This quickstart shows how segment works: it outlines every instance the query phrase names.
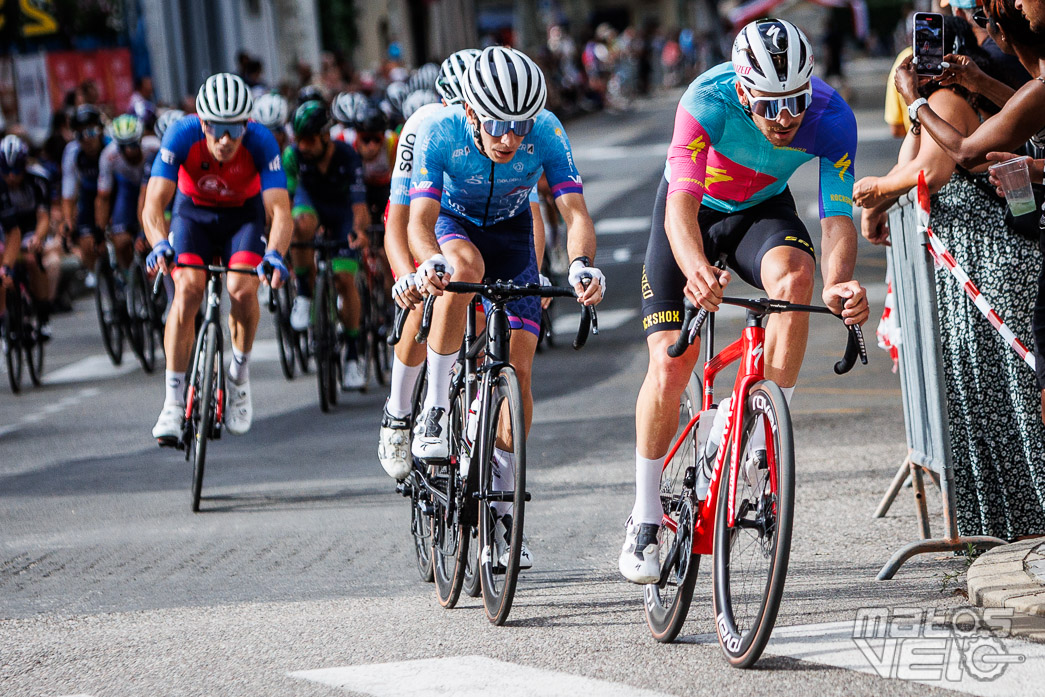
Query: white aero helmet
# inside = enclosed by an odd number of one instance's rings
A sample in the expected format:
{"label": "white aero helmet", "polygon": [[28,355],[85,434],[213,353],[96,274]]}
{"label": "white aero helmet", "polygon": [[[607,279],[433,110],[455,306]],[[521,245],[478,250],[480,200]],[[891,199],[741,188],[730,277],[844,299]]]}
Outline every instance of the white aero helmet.
{"label": "white aero helmet", "polygon": [[260,124],[271,130],[280,129],[286,124],[289,116],[289,104],[283,96],[277,93],[269,93],[259,97],[254,103],[252,118]]}
{"label": "white aero helmet", "polygon": [[483,50],[471,63],[463,81],[464,100],[477,114],[481,120],[519,121],[533,118],[545,107],[547,92],[544,75],[535,62],[523,53],[513,48],[492,45]]}
{"label": "white aero helmet", "polygon": [[230,73],[219,73],[209,77],[201,87],[196,99],[196,110],[202,121],[227,122],[247,121],[251,116],[253,103],[250,89],[241,77]]}
{"label": "white aero helmet", "polygon": [[470,48],[455,52],[445,59],[441,65],[439,76],[435,83],[435,89],[449,105],[461,103],[463,99],[462,87],[468,67],[480,53],[479,49]]}
{"label": "white aero helmet", "polygon": [[402,106],[402,114],[405,119],[409,119],[419,108],[425,105],[433,103],[438,103],[440,99],[438,94],[431,90],[419,90],[411,93],[404,99]]}
{"label": "white aero helmet", "polygon": [[733,67],[742,86],[768,93],[785,93],[804,87],[811,78],[814,62],[811,45],[802,31],[792,23],[779,19],[760,19],[745,25],[734,41],[731,58]]}
{"label": "white aero helmet", "polygon": [[170,126],[182,118],[186,115],[184,111],[177,109],[168,109],[160,114],[157,120],[154,128],[156,136],[162,140],[165,133]]}

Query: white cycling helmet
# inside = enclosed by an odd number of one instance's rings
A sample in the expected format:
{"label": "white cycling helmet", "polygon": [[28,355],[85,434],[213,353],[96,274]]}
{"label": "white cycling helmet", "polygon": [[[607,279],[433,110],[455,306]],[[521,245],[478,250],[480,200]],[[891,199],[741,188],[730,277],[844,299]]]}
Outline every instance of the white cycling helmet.
{"label": "white cycling helmet", "polygon": [[433,63],[426,63],[418,68],[411,76],[407,84],[410,92],[414,92],[433,89],[436,81],[440,74],[440,66]]}
{"label": "white cycling helmet", "polygon": [[409,94],[403,102],[402,107],[402,114],[404,119],[408,119],[420,108],[425,105],[440,102],[440,96],[431,90],[419,90]]}
{"label": "white cycling helmet", "polygon": [[519,121],[533,118],[545,107],[547,91],[544,75],[534,61],[520,51],[509,47],[491,46],[483,50],[469,66],[463,84],[464,101],[474,110],[481,120]]}
{"label": "white cycling helmet", "polygon": [[435,83],[435,88],[448,105],[457,104],[463,102],[462,85],[468,67],[481,52],[479,49],[470,48],[457,51],[444,60],[441,66],[439,76]]}
{"label": "white cycling helmet", "polygon": [[255,101],[252,114],[252,118],[260,124],[270,130],[275,130],[283,128],[287,122],[289,114],[289,104],[283,96],[277,93],[269,93],[261,96]]}
{"label": "white cycling helmet", "polygon": [[181,119],[186,115],[184,111],[177,109],[169,109],[161,113],[158,118],[154,127],[156,136],[162,140],[165,133],[170,126]]}
{"label": "white cycling helmet", "polygon": [[363,94],[359,92],[342,92],[335,97],[331,108],[332,116],[339,123],[343,125],[351,125],[355,123],[359,120],[359,115],[365,112],[370,103],[367,97]]}
{"label": "white cycling helmet", "polygon": [[4,171],[9,171],[18,172],[25,168],[28,157],[28,149],[24,141],[18,135],[10,134],[0,140],[0,168]]}
{"label": "white cycling helmet", "polygon": [[232,73],[219,73],[209,77],[201,87],[196,99],[196,110],[202,121],[225,122],[238,122],[248,120],[251,116],[253,100],[250,89],[242,78]]}
{"label": "white cycling helmet", "polygon": [[738,79],[744,87],[770,93],[785,93],[801,88],[810,81],[814,62],[811,45],[802,31],[792,23],[779,19],[761,19],[752,22],[743,27],[733,43],[731,60]]}

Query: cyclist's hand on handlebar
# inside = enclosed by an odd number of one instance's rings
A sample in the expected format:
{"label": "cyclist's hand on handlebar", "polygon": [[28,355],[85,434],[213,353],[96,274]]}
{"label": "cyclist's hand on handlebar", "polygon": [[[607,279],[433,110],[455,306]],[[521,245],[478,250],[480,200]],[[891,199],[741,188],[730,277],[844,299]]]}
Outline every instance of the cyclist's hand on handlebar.
{"label": "cyclist's hand on handlebar", "polygon": [[[553,285],[550,279],[546,276],[542,274],[539,274],[539,282],[541,287],[549,287]],[[542,297],[540,300],[542,309],[547,309],[550,305],[552,301],[552,297]]]}
{"label": "cyclist's hand on handlebar", "polygon": [[865,289],[855,280],[836,284],[824,290],[822,297],[826,305],[834,312],[841,315],[846,325],[864,324],[869,317],[870,311]]}
{"label": "cyclist's hand on handlebar", "polygon": [[369,243],[369,239],[365,231],[361,229],[355,231],[353,235],[349,237],[349,247],[352,249],[362,249],[368,247]]}
{"label": "cyclist's hand on handlebar", "polygon": [[146,258],[146,268],[150,273],[154,273],[158,272],[164,274],[169,274],[168,260],[173,260],[175,253],[169,242],[165,238],[156,243]]}
{"label": "cyclist's hand on handlebar", "polygon": [[395,302],[398,306],[404,309],[414,309],[416,305],[422,301],[423,297],[418,287],[419,280],[415,273],[410,273],[398,279],[392,289],[392,295]]}
{"label": "cyclist's hand on handlebar", "polygon": [[718,268],[710,264],[704,263],[696,268],[688,277],[684,293],[694,304],[711,312],[717,311],[723,297],[725,288],[732,279],[729,270]]}
{"label": "cyclist's hand on handlebar", "polygon": [[280,288],[285,280],[289,277],[289,272],[286,266],[282,255],[276,250],[269,250],[264,256],[262,261],[257,268],[257,273],[265,283],[276,289]]}
{"label": "cyclist's hand on handlebar", "polygon": [[416,274],[418,284],[424,293],[438,296],[443,294],[443,290],[450,281],[454,271],[453,267],[443,254],[436,254],[421,264],[418,268]]}
{"label": "cyclist's hand on handlebar", "polygon": [[[606,287],[606,279],[600,269],[588,265],[585,259],[578,258],[572,262],[569,271],[568,282],[575,289],[580,303],[589,306],[598,304],[603,300]],[[591,281],[585,286],[585,279]]]}

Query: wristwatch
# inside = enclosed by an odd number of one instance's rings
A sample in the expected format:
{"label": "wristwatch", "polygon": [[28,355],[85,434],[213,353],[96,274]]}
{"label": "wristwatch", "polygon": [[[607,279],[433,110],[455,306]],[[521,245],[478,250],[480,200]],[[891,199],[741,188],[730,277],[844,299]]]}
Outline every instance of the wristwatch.
{"label": "wristwatch", "polygon": [[908,107],[908,114],[909,118],[912,123],[919,123],[919,120],[917,116],[917,112],[920,107],[927,104],[928,100],[924,97],[920,97],[913,102]]}

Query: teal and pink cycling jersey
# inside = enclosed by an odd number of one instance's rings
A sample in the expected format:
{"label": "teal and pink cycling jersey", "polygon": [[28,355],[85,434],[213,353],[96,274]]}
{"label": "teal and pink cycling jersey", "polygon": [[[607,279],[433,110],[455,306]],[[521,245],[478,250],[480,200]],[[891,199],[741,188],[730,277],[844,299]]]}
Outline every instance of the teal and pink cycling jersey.
{"label": "teal and pink cycling jersey", "polygon": [[799,166],[815,157],[819,158],[819,213],[821,218],[852,215],[852,194],[857,141],[856,121],[851,109],[840,95],[820,79],[812,78],[813,99],[791,144],[785,147],[773,146],[758,129],[740,101],[736,91],[736,76],[731,64],[725,63],[702,74],[687,89],[678,106],[664,174],[668,184],[668,197],[678,191],[688,192],[710,208],[727,213],[745,209],[767,200],[783,191],[790,177]]}

